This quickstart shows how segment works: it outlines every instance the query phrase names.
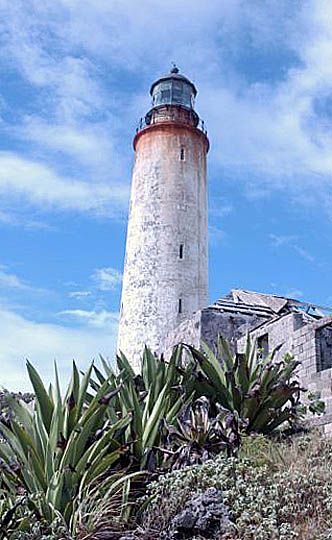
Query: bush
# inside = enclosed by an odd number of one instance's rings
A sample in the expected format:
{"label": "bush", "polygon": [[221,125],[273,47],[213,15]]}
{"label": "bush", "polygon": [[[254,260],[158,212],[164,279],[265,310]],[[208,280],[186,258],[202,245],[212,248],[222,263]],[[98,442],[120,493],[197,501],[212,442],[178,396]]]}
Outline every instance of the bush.
{"label": "bush", "polygon": [[251,452],[247,449],[247,457],[238,459],[219,456],[213,461],[167,474],[149,486],[149,494],[152,499],[142,519],[142,523],[146,523],[146,534],[151,530],[158,531],[160,539],[167,538],[174,519],[181,511],[194,494],[204,493],[208,488],[215,488],[222,491],[224,504],[228,507],[233,529],[219,537],[225,540],[288,540],[292,539],[311,540],[327,540],[332,537],[330,526],[332,522],[332,473],[330,465],[332,456],[332,442],[315,435],[300,437],[293,442],[265,443],[262,437],[250,441]]}

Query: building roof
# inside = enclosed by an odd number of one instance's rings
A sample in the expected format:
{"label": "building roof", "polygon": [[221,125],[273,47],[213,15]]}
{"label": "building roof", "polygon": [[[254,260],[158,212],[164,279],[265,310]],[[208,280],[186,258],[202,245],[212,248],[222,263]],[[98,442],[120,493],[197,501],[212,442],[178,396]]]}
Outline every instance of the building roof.
{"label": "building roof", "polygon": [[318,306],[314,304],[272,294],[268,294],[238,289],[233,289],[226,295],[210,306],[209,309],[216,309],[222,312],[247,315],[253,315],[267,319],[274,319],[292,312],[298,312],[312,320],[317,320],[332,314],[332,308]]}

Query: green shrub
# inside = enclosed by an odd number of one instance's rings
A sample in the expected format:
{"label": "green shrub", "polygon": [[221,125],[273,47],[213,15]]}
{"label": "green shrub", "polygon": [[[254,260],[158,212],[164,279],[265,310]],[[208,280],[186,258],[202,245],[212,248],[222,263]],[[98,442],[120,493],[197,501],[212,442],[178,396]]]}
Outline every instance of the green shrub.
{"label": "green shrub", "polygon": [[331,537],[332,509],[332,471],[330,466],[332,455],[332,443],[317,436],[302,437],[291,443],[274,443],[278,450],[275,455],[275,462],[271,453],[268,462],[264,462],[267,447],[262,438],[256,439],[259,448],[254,450],[255,440],[251,445],[252,454],[249,450],[245,459],[226,458],[221,456],[204,464],[169,473],[150,485],[149,492],[151,499],[142,520],[148,530],[158,530],[161,538],[167,538],[167,530],[174,516],[181,511],[192,495],[213,487],[221,490],[235,528],[223,540],[312,540],[327,540]]}

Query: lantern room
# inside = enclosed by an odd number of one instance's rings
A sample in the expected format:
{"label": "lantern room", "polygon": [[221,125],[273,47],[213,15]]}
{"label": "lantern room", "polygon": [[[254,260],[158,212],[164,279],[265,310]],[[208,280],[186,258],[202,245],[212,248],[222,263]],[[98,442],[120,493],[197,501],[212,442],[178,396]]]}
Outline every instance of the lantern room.
{"label": "lantern room", "polygon": [[150,92],[152,99],[152,107],[154,108],[166,105],[172,105],[184,107],[193,110],[194,108],[194,104],[197,91],[193,83],[184,76],[179,73],[179,69],[174,65],[170,73],[160,78],[152,84]]}

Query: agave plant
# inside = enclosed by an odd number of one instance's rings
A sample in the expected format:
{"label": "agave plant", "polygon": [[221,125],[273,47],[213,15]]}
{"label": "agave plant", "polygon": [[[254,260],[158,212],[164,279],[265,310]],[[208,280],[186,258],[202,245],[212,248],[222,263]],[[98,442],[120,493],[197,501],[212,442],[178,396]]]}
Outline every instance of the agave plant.
{"label": "agave plant", "polygon": [[140,373],[136,375],[123,353],[118,356],[116,369],[112,369],[110,365],[102,359],[104,374],[94,366],[95,373],[98,380],[93,383],[94,390],[99,391],[100,385],[108,384],[108,392],[119,390],[108,406],[107,410],[110,421],[114,421],[121,415],[132,418],[127,427],[121,434],[121,444],[128,449],[127,456],[133,468],[142,470],[146,469],[154,471],[163,458],[158,449],[162,436],[162,430],[165,421],[169,424],[175,424],[180,411],[185,404],[190,402],[194,394],[195,381],[192,375],[194,364],[191,358],[185,365],[183,361],[184,349],[180,346],[175,348],[173,354],[167,362],[163,357],[158,358],[146,348],[143,353]]}
{"label": "agave plant", "polygon": [[42,496],[38,495],[26,495],[14,497],[5,492],[0,493],[0,540],[59,540],[73,540],[73,537],[69,534],[68,527],[59,513],[51,523],[42,515],[44,501]]}
{"label": "agave plant", "polygon": [[271,433],[285,422],[292,423],[296,420],[299,414],[302,389],[296,375],[296,370],[300,363],[294,360],[292,356],[287,355],[280,361],[275,360],[275,351],[266,357],[259,356],[255,343],[252,343],[248,335],[245,353],[241,355],[232,354],[227,341],[222,337],[218,337],[217,355],[204,344],[202,352],[190,347],[191,354],[196,361],[203,376],[202,387],[204,393],[212,403],[218,403],[227,410],[235,412],[245,424],[245,433],[255,432],[266,434]]}
{"label": "agave plant", "polygon": [[13,496],[23,492],[31,495],[42,494],[41,512],[50,523],[57,515],[62,515],[66,523],[70,526],[79,495],[88,486],[97,482],[106,476],[119,461],[122,451],[116,435],[129,425],[130,418],[124,415],[113,422],[105,415],[108,405],[119,390],[114,390],[110,394],[108,380],[103,384],[92,398],[89,404],[86,403],[86,394],[91,379],[92,365],[82,379],[74,363],[72,377],[64,398],[61,394],[58,377],[56,370],[55,386],[47,391],[37,372],[29,362],[27,368],[35,395],[34,408],[29,408],[22,402],[8,396],[14,416],[8,426],[0,422],[0,431],[5,440],[0,446],[1,465],[0,469],[1,481],[7,492]]}
{"label": "agave plant", "polygon": [[241,421],[236,413],[217,405],[217,416],[211,416],[210,404],[207,398],[201,397],[192,404],[183,408],[175,426],[167,425],[167,433],[164,452],[166,457],[165,462],[167,468],[172,468],[176,469],[191,465],[203,463],[221,452],[226,451],[228,455],[235,455],[240,445],[240,427]]}
{"label": "agave plant", "polygon": [[31,403],[34,399],[34,395],[30,393],[16,393],[5,391],[0,391],[0,421],[4,422],[5,424],[9,423],[13,415],[13,413],[10,407],[9,400],[12,398],[22,401],[26,403]]}

